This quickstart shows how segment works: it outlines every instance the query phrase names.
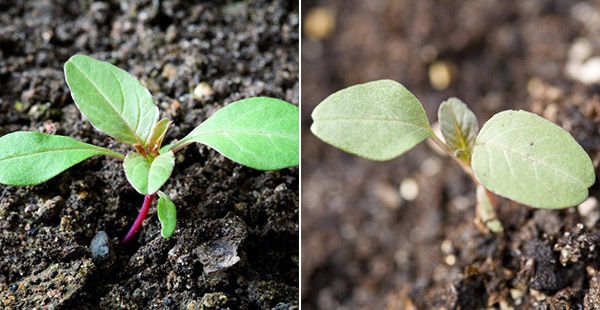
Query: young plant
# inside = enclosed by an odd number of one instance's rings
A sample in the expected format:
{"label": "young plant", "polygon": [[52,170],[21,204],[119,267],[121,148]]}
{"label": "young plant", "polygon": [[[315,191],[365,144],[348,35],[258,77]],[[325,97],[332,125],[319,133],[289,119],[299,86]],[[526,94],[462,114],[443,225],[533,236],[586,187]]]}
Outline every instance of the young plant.
{"label": "young plant", "polygon": [[456,161],[473,180],[477,188],[477,217],[490,231],[498,232],[503,229],[495,216],[493,208],[495,198],[489,191],[535,208],[558,209],[575,206],[588,197],[588,188],[595,183],[595,171],[589,156],[570,134],[551,122],[533,113],[513,110],[500,112],[487,121],[479,132],[477,119],[471,110],[458,98],[451,98],[441,104],[438,113],[442,137],[438,137],[431,128],[422,105],[416,97],[400,84],[391,80],[380,80],[346,88],[331,95],[321,102],[312,113],[313,122],[311,131],[322,140],[345,151],[371,160],[382,161],[393,159],[428,138]]}
{"label": "young plant", "polygon": [[193,142],[201,143],[213,148],[233,161],[260,170],[274,170],[299,165],[299,113],[297,107],[279,99],[263,97],[249,98],[232,103],[219,110],[178,142],[161,147],[171,121],[167,119],[159,120],[159,112],[148,90],[130,74],[110,64],[82,55],[75,55],[66,62],[64,67],[66,80],[71,90],[73,100],[81,112],[95,128],[111,136],[120,142],[131,145],[133,149],[126,155],[104,148],[81,142],[66,136],[50,135],[37,132],[16,132],[0,137],[0,183],[14,186],[35,185],[46,181],[74,165],[92,156],[103,155],[122,160],[127,179],[137,192],[146,196],[137,218],[122,243],[127,243],[138,231],[155,197],[158,192],[158,216],[162,226],[161,235],[167,239],[175,231],[176,215],[175,206],[164,193],[158,191],[170,177],[175,163],[174,153]]}

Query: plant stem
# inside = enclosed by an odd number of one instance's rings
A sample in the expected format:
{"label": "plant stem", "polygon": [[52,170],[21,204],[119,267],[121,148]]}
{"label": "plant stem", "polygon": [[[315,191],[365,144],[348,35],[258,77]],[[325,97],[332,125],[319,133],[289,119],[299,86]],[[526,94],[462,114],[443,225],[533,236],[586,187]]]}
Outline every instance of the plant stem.
{"label": "plant stem", "polygon": [[[481,184],[475,176],[469,163],[457,158],[450,148],[431,130],[430,133],[430,137],[434,143],[438,146],[461,166],[465,173],[469,175],[473,181],[477,189],[476,219],[476,223],[480,222],[491,231],[495,233],[499,233],[503,231],[502,225],[497,218],[494,209],[497,202],[494,195]],[[482,227],[479,224],[478,227]]]}
{"label": "plant stem", "polygon": [[469,175],[475,184],[476,186],[481,184],[480,183],[473,173],[473,172],[470,166],[466,163],[455,156],[455,155],[445,143],[432,131],[430,133],[430,137],[435,144],[437,145],[454,160],[456,161],[463,170],[463,171]]}
{"label": "plant stem", "polygon": [[145,218],[154,199],[155,194],[146,194],[144,200],[144,202],[134,223],[127,234],[120,243],[125,244],[129,242],[135,235],[140,228],[142,223]]}

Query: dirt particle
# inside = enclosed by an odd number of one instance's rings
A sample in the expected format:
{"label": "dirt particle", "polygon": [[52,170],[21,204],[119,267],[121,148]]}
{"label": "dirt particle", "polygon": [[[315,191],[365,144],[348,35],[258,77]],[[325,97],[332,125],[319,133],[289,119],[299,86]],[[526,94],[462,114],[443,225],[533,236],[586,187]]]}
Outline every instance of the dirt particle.
{"label": "dirt particle", "polygon": [[206,274],[215,272],[235,265],[240,259],[237,252],[240,244],[247,236],[246,227],[243,221],[236,216],[229,214],[226,218],[219,220],[214,228],[212,235],[214,239],[203,243],[195,250],[203,266],[203,270]]}
{"label": "dirt particle", "polygon": [[534,259],[534,264],[535,268],[533,276],[531,280],[531,288],[550,293],[555,292],[564,287],[565,283],[561,270],[557,265],[557,261],[554,257],[554,254],[551,247],[537,239],[533,239],[525,245],[525,255]]}
{"label": "dirt particle", "polygon": [[386,182],[381,181],[375,183],[372,188],[373,194],[381,204],[388,208],[392,209],[396,209],[400,206],[402,202],[402,198],[397,188]]}
{"label": "dirt particle", "polygon": [[201,309],[222,309],[222,307],[226,306],[227,302],[228,302],[228,298],[226,294],[220,292],[216,292],[214,293],[208,293],[203,296],[201,300]]}

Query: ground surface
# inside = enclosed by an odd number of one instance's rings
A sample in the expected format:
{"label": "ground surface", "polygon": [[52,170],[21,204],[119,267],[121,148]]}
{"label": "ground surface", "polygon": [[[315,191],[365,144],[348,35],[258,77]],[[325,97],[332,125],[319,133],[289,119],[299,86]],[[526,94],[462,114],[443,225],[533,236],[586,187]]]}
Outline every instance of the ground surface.
{"label": "ground surface", "polygon": [[[435,121],[438,104],[447,97],[456,96],[464,100],[480,118],[480,125],[496,112],[511,108],[530,110],[556,122],[571,133],[590,155],[597,167],[600,154],[598,68],[586,72],[581,66],[591,56],[600,55],[600,2],[531,0],[499,1],[480,0],[470,1],[358,1],[303,1],[303,18],[308,18],[310,8],[324,7],[332,10],[336,26],[327,36],[327,14],[320,13],[313,21],[319,26],[309,29],[315,39],[303,40],[302,93],[303,108],[302,201],[302,304],[305,309],[427,309],[442,308],[479,309],[487,307],[507,309],[563,309],[600,308],[600,276],[598,262],[600,239],[597,203],[592,199],[582,206],[559,211],[534,210],[502,199],[497,209],[506,233],[496,236],[483,234],[474,226],[474,188],[469,179],[449,158],[440,157],[424,143],[396,160],[380,163],[360,159],[327,146],[309,133],[310,114],[315,105],[333,91],[357,83],[390,77],[406,85],[424,103],[429,119]],[[456,71],[448,87],[433,88],[429,76],[429,66],[439,61]],[[567,75],[569,65],[578,79],[589,78],[590,84],[585,84]],[[590,190],[592,197],[599,197],[598,184]],[[397,191],[401,184],[405,185],[404,196]],[[416,182],[418,189],[416,199],[412,199]]]}
{"label": "ground surface", "polygon": [[[154,207],[134,242],[124,247],[117,244],[132,223],[144,199],[127,183],[120,162],[100,157],[89,159],[40,186],[21,188],[0,186],[0,308],[25,309],[40,307],[51,309],[180,309],[284,309],[296,307],[298,298],[298,168],[273,172],[262,172],[243,167],[226,159],[207,147],[194,145],[177,154],[175,170],[163,189],[178,207],[178,228],[169,240],[162,239]],[[129,150],[93,129],[82,117],[72,102],[62,71],[63,64],[72,54],[81,53],[112,62],[136,76],[149,88],[161,110],[161,117],[170,117],[175,122],[165,141],[180,138],[223,105],[247,97],[261,95],[276,97],[298,104],[298,7],[295,1],[201,1],[189,5],[187,1],[48,1],[0,1],[0,135],[19,130],[31,130],[65,135],[123,152]],[[92,261],[90,242],[100,230],[107,233],[112,249],[103,261]],[[200,83],[206,83],[195,98],[192,91]]]}

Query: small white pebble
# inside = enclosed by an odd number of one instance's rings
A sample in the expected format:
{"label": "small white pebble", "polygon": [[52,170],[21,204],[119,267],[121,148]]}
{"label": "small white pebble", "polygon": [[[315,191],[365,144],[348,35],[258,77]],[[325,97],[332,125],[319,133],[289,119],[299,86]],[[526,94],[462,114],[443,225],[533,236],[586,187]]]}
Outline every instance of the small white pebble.
{"label": "small white pebble", "polygon": [[434,157],[430,157],[426,159],[425,159],[421,165],[421,169],[426,176],[434,176],[438,174],[441,171],[442,167],[440,160]]}
{"label": "small white pebble", "polygon": [[598,200],[594,197],[589,197],[577,207],[577,209],[579,213],[582,217],[586,217],[596,210],[598,205]]}
{"label": "small white pebble", "polygon": [[519,305],[521,303],[523,296],[524,295],[522,291],[517,289],[510,289],[510,293],[511,297],[515,302],[515,305]]}
{"label": "small white pebble", "polygon": [[441,244],[440,249],[441,247],[441,251],[445,254],[450,254],[452,251],[453,247],[452,243],[449,239],[445,239]]}
{"label": "small white pebble", "polygon": [[450,255],[446,256],[444,260],[447,265],[452,266],[456,263],[456,256],[454,255]]}
{"label": "small white pebble", "polygon": [[196,99],[200,99],[201,100],[213,94],[213,90],[209,84],[205,82],[201,82],[194,88],[193,95]]}
{"label": "small white pebble", "polygon": [[474,202],[470,199],[464,196],[458,196],[454,198],[453,198],[451,202],[451,203],[457,210],[462,211],[467,210],[473,203]]}
{"label": "small white pebble", "polygon": [[419,193],[419,186],[417,182],[413,179],[412,178],[408,178],[403,180],[400,186],[400,193],[402,197],[403,198],[410,201],[416,199]]}
{"label": "small white pebble", "polygon": [[436,61],[430,65],[428,74],[430,82],[433,88],[440,91],[445,89],[449,87],[453,80],[455,76],[456,69],[456,65],[448,61]]}

